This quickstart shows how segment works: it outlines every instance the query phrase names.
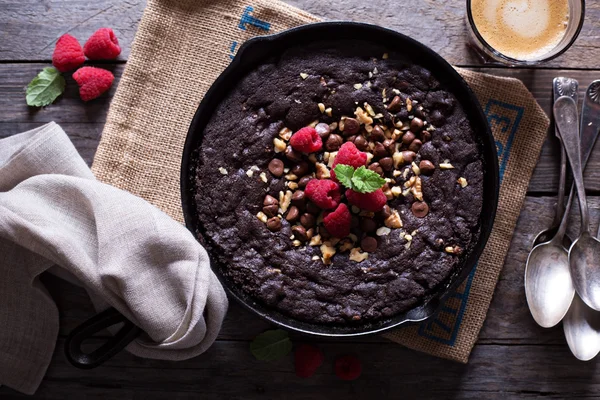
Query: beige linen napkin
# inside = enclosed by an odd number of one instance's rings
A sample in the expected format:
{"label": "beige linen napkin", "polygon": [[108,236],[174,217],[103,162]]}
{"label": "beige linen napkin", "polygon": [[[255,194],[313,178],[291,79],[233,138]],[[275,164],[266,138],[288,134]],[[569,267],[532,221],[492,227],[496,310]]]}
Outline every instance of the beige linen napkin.
{"label": "beige linen napkin", "polygon": [[97,181],[62,129],[53,122],[40,128],[0,140],[0,327],[0,383],[27,394],[34,393],[43,377],[55,347],[59,325],[57,307],[39,280],[39,275],[55,264],[64,273],[78,280],[90,294],[98,311],[112,305],[146,333],[127,347],[128,351],[140,357],[171,360],[187,359],[204,352],[216,339],[227,308],[227,299],[222,287],[210,269],[208,257],[205,251],[184,227],[147,202],[128,193]]}
{"label": "beige linen napkin", "polygon": [[[112,103],[92,169],[99,180],[131,192],[144,198],[178,220],[182,220],[179,186],[179,173],[182,149],[189,125],[202,96],[231,60],[243,42],[257,35],[270,34],[300,25],[319,21],[316,17],[276,0],[149,0],[137,33],[127,65]],[[475,270],[448,300],[437,316],[423,323],[389,333],[385,336],[408,347],[446,358],[466,362],[484,321],[512,236],[535,164],[546,136],[549,120],[520,80],[498,77],[461,69],[460,73],[474,91],[488,119],[497,144],[501,178],[500,200],[495,225],[486,248]]]}

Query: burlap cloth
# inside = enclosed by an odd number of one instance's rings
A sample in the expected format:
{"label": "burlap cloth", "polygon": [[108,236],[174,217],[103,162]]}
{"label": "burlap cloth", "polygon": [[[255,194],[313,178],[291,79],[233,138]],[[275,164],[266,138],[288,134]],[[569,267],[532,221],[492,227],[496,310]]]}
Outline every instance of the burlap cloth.
{"label": "burlap cloth", "polygon": [[[275,0],[149,0],[132,48],[130,57],[111,106],[101,141],[94,160],[93,171],[100,180],[138,195],[156,205],[177,220],[182,220],[179,186],[179,173],[182,149],[188,127],[202,96],[230,61],[242,42],[256,35],[272,33],[299,25],[319,21],[314,16]],[[449,300],[438,316],[424,323],[387,333],[386,337],[407,347],[445,358],[466,362],[485,318],[527,189],[529,181],[550,122],[521,81],[459,70],[474,91],[487,115],[497,142],[501,179],[500,201],[496,221],[487,246],[474,272]]]}

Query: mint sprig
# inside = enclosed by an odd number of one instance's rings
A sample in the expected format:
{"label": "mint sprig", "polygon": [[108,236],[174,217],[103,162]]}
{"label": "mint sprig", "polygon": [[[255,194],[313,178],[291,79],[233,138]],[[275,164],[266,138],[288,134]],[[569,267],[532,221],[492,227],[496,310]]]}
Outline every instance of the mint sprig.
{"label": "mint sprig", "polygon": [[342,185],[359,193],[371,193],[381,188],[386,182],[379,174],[362,166],[356,169],[351,166],[342,164],[338,164],[334,169],[336,177]]}
{"label": "mint sprig", "polygon": [[52,67],[47,67],[42,70],[29,84],[26,91],[26,101],[29,106],[35,106],[39,107],[46,106],[54,102],[65,90],[65,80],[58,70]]}

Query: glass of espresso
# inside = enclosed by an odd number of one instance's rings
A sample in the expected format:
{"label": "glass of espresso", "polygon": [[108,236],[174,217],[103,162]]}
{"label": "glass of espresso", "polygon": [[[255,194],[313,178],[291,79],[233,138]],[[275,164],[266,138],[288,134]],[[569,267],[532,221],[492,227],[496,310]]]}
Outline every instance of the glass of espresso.
{"label": "glass of espresso", "polygon": [[513,65],[535,65],[556,58],[567,50],[574,42],[582,28],[585,10],[585,0],[467,0],[467,25],[470,43],[481,56],[485,62]]}

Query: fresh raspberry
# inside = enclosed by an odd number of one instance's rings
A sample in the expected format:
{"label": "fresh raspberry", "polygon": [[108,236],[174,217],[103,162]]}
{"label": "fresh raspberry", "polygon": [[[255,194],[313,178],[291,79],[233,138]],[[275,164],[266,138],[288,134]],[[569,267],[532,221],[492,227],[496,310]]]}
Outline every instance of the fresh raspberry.
{"label": "fresh raspberry", "polygon": [[352,166],[356,169],[367,164],[367,153],[359,151],[353,142],[345,142],[340,148],[338,152],[332,165],[331,172],[330,170],[331,179],[338,182],[335,177],[335,173],[334,169],[336,165],[340,164]]}
{"label": "fresh raspberry", "polygon": [[121,50],[117,38],[111,28],[100,28],[88,39],[83,48],[83,51],[90,60],[111,59],[115,59],[120,54]]}
{"label": "fresh raspberry", "polygon": [[92,67],[82,67],[73,74],[73,77],[79,86],[79,90],[81,99],[87,101],[94,99],[98,97],[109,89],[113,83],[114,77],[110,71],[104,69]]}
{"label": "fresh raspberry", "polygon": [[375,212],[379,211],[384,207],[387,202],[387,199],[381,188],[375,191],[370,193],[361,193],[348,189],[345,193],[349,203],[367,211],[371,211]]}
{"label": "fresh raspberry", "polygon": [[293,134],[290,140],[290,143],[293,149],[300,152],[309,153],[319,151],[322,147],[322,140],[314,128],[310,127],[304,127]]}
{"label": "fresh raspberry", "polygon": [[340,186],[336,183],[330,180],[311,179],[306,186],[305,191],[305,195],[317,206],[322,209],[333,209],[337,207],[341,200],[341,195]]}
{"label": "fresh raspberry", "polygon": [[357,379],[361,375],[362,369],[360,361],[357,357],[350,355],[338,357],[335,362],[335,373],[340,379],[349,381]]}
{"label": "fresh raspberry", "polygon": [[342,238],[347,236],[350,234],[351,222],[351,214],[346,205],[342,203],[343,204],[339,204],[335,211],[331,212],[327,212],[324,217],[323,222],[326,229],[331,235],[338,238]]}
{"label": "fresh raspberry", "polygon": [[322,364],[324,360],[324,356],[321,350],[313,345],[303,344],[296,349],[295,354],[295,369],[296,375],[302,378],[307,378],[313,375]]}
{"label": "fresh raspberry", "polygon": [[63,34],[58,40],[52,56],[52,64],[61,72],[66,72],[75,69],[84,63],[85,59],[84,53],[80,44],[75,37],[68,34]]}

